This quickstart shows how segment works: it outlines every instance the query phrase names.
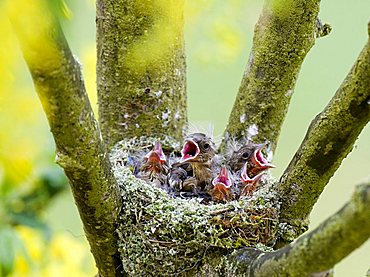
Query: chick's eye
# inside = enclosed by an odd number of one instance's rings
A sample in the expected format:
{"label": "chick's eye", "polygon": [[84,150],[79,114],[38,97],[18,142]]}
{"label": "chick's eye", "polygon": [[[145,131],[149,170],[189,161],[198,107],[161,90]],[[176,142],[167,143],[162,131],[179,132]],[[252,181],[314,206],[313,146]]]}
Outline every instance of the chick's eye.
{"label": "chick's eye", "polygon": [[208,143],[204,143],[203,146],[204,149],[207,150],[211,147],[210,146]]}
{"label": "chick's eye", "polygon": [[242,155],[243,160],[244,159],[247,159],[249,157],[249,153],[248,152],[244,152]]}

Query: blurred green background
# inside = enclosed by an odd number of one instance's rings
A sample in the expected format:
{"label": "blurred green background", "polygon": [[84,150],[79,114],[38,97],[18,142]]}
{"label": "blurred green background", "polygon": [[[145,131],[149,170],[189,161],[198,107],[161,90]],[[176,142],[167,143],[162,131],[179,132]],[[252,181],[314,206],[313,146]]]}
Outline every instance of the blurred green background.
{"label": "blurred green background", "polygon": [[[0,270],[0,275],[13,271],[12,276],[91,276],[95,272],[75,205],[69,189],[63,190],[65,180],[59,168],[53,164],[54,144],[44,115],[35,93],[32,82],[11,29],[2,8],[4,2],[0,2],[0,58],[0,245],[0,261],[7,265]],[[189,118],[193,129],[214,133],[215,137],[220,137],[226,124],[244,69],[252,43],[253,29],[261,9],[262,1],[242,0],[186,0],[186,43],[188,70],[188,94]],[[277,178],[281,175],[299,146],[311,121],[326,105],[347,74],[367,39],[367,24],[370,19],[370,2],[366,0],[328,0],[322,2],[320,16],[323,22],[331,24],[333,31],[329,36],[317,40],[316,44],[309,53],[303,65],[274,159],[276,167],[272,172]],[[320,198],[312,213],[311,228],[315,227],[326,218],[338,210],[349,198],[356,184],[370,176],[370,127],[366,126],[360,136],[352,153],[345,159]],[[61,2],[60,9],[63,20],[62,25],[73,52],[82,63],[86,83],[92,103],[96,105],[95,84],[95,8],[93,0],[68,1]],[[341,262],[335,269],[336,276],[364,276],[370,265],[370,240]],[[31,202],[37,215],[29,211],[19,199]],[[44,209],[47,199],[55,195],[53,201]]]}

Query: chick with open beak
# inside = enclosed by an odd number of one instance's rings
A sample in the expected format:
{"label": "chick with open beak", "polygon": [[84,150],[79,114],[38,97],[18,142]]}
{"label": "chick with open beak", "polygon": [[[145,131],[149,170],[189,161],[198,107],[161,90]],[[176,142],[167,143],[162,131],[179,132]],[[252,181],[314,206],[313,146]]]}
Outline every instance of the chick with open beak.
{"label": "chick with open beak", "polygon": [[202,133],[193,133],[186,137],[181,153],[181,157],[178,163],[173,164],[169,177],[169,183],[175,190],[196,192],[203,191],[206,186],[210,184],[214,174],[212,169],[215,155],[215,146],[211,138]]}
{"label": "chick with open beak", "polygon": [[245,145],[233,152],[227,162],[232,172],[235,172],[240,171],[246,162],[249,161],[254,153],[256,146],[256,145],[251,143],[246,145]]}
{"label": "chick with open beak", "polygon": [[169,169],[166,158],[165,154],[163,152],[161,144],[158,140],[155,144],[153,149],[144,156],[142,164],[136,176],[141,179],[145,181],[158,187],[164,188],[166,185],[166,177],[168,173]]}
{"label": "chick with open beak", "polygon": [[211,182],[213,175],[212,168],[213,164],[213,160],[215,156],[215,145],[211,138],[202,133],[193,133],[186,137],[181,153],[182,155],[180,160],[180,164],[189,163],[191,166],[192,174],[195,178],[197,182],[197,186],[203,190],[204,190],[205,186]]}
{"label": "chick with open beak", "polygon": [[234,151],[229,160],[228,158],[228,163],[232,171],[235,172],[239,171],[247,162],[247,166],[248,176],[252,177],[263,171],[270,168],[274,168],[275,166],[267,161],[264,157],[262,151],[266,147],[266,143],[260,144],[256,144],[250,143],[243,146],[236,151]]}
{"label": "chick with open beak", "polygon": [[266,143],[262,143],[264,144],[259,144],[255,145],[255,148],[252,155],[250,159],[250,162],[248,166],[248,175],[251,176],[255,176],[264,171],[270,168],[275,168],[275,166],[267,161],[264,157],[262,150],[266,147]]}
{"label": "chick with open beak", "polygon": [[232,154],[228,160],[228,164],[236,179],[239,193],[238,192],[239,196],[250,196],[256,189],[265,171],[270,168],[274,168],[275,166],[268,162],[264,157],[262,151],[266,147],[266,143],[260,144],[248,143],[232,153]]}
{"label": "chick with open beak", "polygon": [[260,172],[260,173],[252,177],[251,178],[248,174],[248,162],[246,162],[242,169],[241,174],[241,181],[239,189],[239,196],[251,196],[255,190],[258,186],[258,184],[264,172]]}
{"label": "chick with open beak", "polygon": [[231,189],[232,185],[232,182],[229,176],[228,169],[224,166],[220,169],[220,173],[212,180],[212,187],[209,192],[211,196],[213,201],[218,202],[225,202],[233,200],[233,194]]}

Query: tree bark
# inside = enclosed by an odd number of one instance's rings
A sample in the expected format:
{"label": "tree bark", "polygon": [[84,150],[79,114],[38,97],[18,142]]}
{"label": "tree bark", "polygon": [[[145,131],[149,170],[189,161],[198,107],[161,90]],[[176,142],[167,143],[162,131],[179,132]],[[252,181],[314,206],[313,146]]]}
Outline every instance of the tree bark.
{"label": "tree bark", "polygon": [[24,57],[31,73],[34,84],[46,115],[54,138],[57,150],[57,163],[63,168],[71,186],[73,195],[83,223],[86,236],[89,242],[100,276],[115,276],[115,272],[121,265],[116,244],[117,240],[115,231],[122,200],[118,190],[116,181],[112,173],[109,159],[96,121],[86,93],[80,70],[80,66],[71,53],[59,24],[48,7],[48,2],[43,0],[36,0],[31,3],[21,0],[13,1],[10,7],[9,14],[20,43]]}
{"label": "tree bark", "polygon": [[280,180],[279,188],[281,192],[282,200],[281,221],[288,223],[291,227],[283,240],[291,241],[307,228],[308,217],[315,203],[332,176],[339,167],[343,159],[350,153],[357,138],[364,127],[370,119],[370,41],[368,41],[348,75],[326,108],[313,120],[301,145]]}
{"label": "tree bark", "polygon": [[181,142],[187,121],[185,56],[183,30],[183,0],[157,1],[97,0],[97,80],[99,111],[99,119],[104,139],[110,149],[118,141],[124,138],[140,137],[141,136],[162,138],[169,136]]}
{"label": "tree bark", "polygon": [[[311,233],[276,251],[271,248],[278,236],[289,241],[283,232],[298,218],[299,222],[305,219],[325,184],[316,181],[319,175],[326,182],[337,168],[369,118],[369,42],[350,74],[328,107],[312,125],[309,133],[317,129],[320,135],[307,137],[303,144],[308,143],[310,147],[301,147],[295,158],[280,183],[269,176],[264,178],[258,189],[251,197],[225,203],[204,205],[199,198],[188,199],[176,198],[153,186],[135,178],[125,166],[131,157],[130,151],[137,150],[157,137],[165,141],[180,141],[186,121],[185,90],[185,69],[182,30],[182,1],[127,1],[97,0],[98,50],[98,83],[100,118],[104,138],[112,152],[109,158],[98,126],[95,120],[86,94],[79,67],[71,53],[59,26],[48,9],[46,0],[34,0],[31,5],[25,0],[15,0],[25,9],[12,11],[13,22],[57,146],[57,160],[68,176],[92,251],[101,276],[113,276],[121,273],[134,276],[169,275],[192,276],[200,275],[229,276],[265,276],[303,274],[327,270],[367,239],[370,231],[370,188],[369,184],[360,187],[346,206]],[[255,43],[247,70],[225,134],[225,144],[231,136],[238,138],[250,135],[249,127],[255,124],[258,130],[257,140],[269,140],[274,150],[301,63],[316,37],[326,32],[316,23],[319,1],[281,1],[267,1],[256,30]],[[301,194],[293,192],[291,186],[300,180]],[[325,164],[317,158],[320,153],[327,159]],[[314,194],[310,202],[305,200],[309,193]],[[306,169],[308,177],[298,175]],[[291,211],[290,205],[303,211]],[[338,136],[344,129],[345,138]],[[294,231],[292,237],[298,236],[300,232]]]}
{"label": "tree bark", "polygon": [[230,258],[233,265],[233,273],[240,277],[243,273],[247,276],[307,276],[312,273],[319,272],[323,272],[328,270],[361,245],[370,237],[370,181],[365,184],[358,186],[350,201],[339,211],[325,221],[318,227],[310,233],[303,236],[293,243],[273,252],[267,252],[257,251],[253,249],[236,251]]}
{"label": "tree bark", "polygon": [[284,121],[301,65],[306,55],[314,44],[316,37],[326,35],[331,29],[326,25],[318,25],[319,0],[300,0],[296,1],[286,0],[270,0],[265,2],[262,13],[256,25],[252,49],[249,59],[234,105],[232,109],[224,136],[223,147],[230,138],[235,138],[236,140],[251,139],[256,142],[269,142],[271,154],[275,150],[283,121]]}

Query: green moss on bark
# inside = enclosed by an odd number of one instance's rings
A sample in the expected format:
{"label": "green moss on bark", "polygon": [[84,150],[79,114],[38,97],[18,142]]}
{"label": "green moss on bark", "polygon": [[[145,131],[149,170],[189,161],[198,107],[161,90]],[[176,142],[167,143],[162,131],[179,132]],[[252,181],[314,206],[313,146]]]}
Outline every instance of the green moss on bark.
{"label": "green moss on bark", "polygon": [[370,203],[370,182],[365,183],[365,184],[358,186],[350,201],[339,211],[325,221],[313,231],[301,237],[293,243],[273,252],[266,252],[254,249],[236,250],[229,258],[229,263],[235,276],[321,276],[329,276],[327,275],[315,275],[315,273],[330,273],[331,268],[355,249],[365,242],[370,236],[370,209],[368,208]]}
{"label": "green moss on bark", "polygon": [[63,168],[69,180],[75,201],[84,226],[84,230],[97,266],[101,276],[115,276],[116,268],[120,266],[116,241],[115,227],[122,201],[111,168],[110,162],[96,121],[85,89],[81,74],[80,66],[71,53],[59,24],[48,7],[48,2],[44,0],[33,1],[30,7],[21,5],[22,9],[17,9],[17,17],[13,19],[15,29],[21,45],[24,56],[32,76],[35,87],[48,120],[55,141],[57,152],[56,162]]}
{"label": "green moss on bark", "polygon": [[168,1],[162,0],[156,1],[98,0],[97,5],[97,46],[98,50],[97,79],[99,106],[99,118],[104,138],[110,148],[120,139],[144,136],[156,136],[163,137],[169,133],[178,140],[181,141],[187,120],[186,107],[186,96],[185,57],[183,35],[183,1],[172,0]]}
{"label": "green moss on bark", "polygon": [[279,0],[266,1],[263,11],[256,26],[252,50],[229,120],[224,136],[226,142],[230,136],[239,139],[243,137],[248,138],[252,136],[255,142],[270,142],[272,151],[275,149],[282,124],[284,120],[302,62],[315,41],[316,25],[320,1],[316,0],[303,1]]}
{"label": "green moss on bark", "polygon": [[303,222],[307,221],[307,218],[318,198],[329,180],[338,168],[343,160],[350,152],[359,134],[370,119],[370,42],[368,42],[360,54],[358,59],[341,86],[325,109],[313,120],[299,149],[280,180],[280,189],[282,193],[282,211],[281,218],[283,222],[287,222],[297,229],[297,235],[301,232]]}

